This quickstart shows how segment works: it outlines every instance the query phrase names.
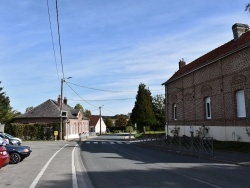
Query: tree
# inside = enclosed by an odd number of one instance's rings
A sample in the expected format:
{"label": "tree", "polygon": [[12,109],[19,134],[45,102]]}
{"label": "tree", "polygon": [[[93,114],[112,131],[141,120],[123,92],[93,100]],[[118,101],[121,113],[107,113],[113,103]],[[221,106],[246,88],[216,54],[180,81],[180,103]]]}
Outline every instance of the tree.
{"label": "tree", "polygon": [[[8,123],[12,121],[14,117],[20,114],[20,112],[13,110],[12,111],[12,107],[10,105],[10,101],[8,96],[6,96],[6,93],[2,91],[3,89],[4,88],[0,87],[0,123],[4,124]],[[1,85],[1,80],[0,83]]]}
{"label": "tree", "polygon": [[85,111],[82,105],[78,103],[78,104],[75,105],[74,109],[78,109],[82,112],[83,116],[87,117],[91,116],[91,111],[87,109]]}
{"label": "tree", "polygon": [[87,117],[91,116],[91,111],[87,109],[84,111],[84,116]]}
{"label": "tree", "polygon": [[153,97],[152,103],[153,105],[153,109],[156,120],[157,121],[156,126],[164,127],[166,119],[165,121],[165,99],[164,95],[155,95],[157,96]]}
{"label": "tree", "polygon": [[115,126],[117,126],[122,127],[127,125],[127,119],[125,115],[118,115],[116,121],[115,122]]}
{"label": "tree", "polygon": [[249,14],[250,12],[250,3],[248,3],[245,8],[245,12],[246,10]]}
{"label": "tree", "polygon": [[114,124],[111,118],[105,118],[104,121],[107,127],[113,127],[114,125]]}
{"label": "tree", "polygon": [[130,117],[133,124],[135,124],[136,122],[138,130],[143,131],[143,127],[146,126],[151,126],[156,124],[156,121],[155,116],[153,110],[151,93],[148,88],[147,90],[145,85],[142,83],[141,83],[138,88],[135,104],[132,110],[131,117]]}
{"label": "tree", "polygon": [[26,112],[30,111],[31,110],[35,107],[31,106],[29,107],[27,107],[25,111]]}
{"label": "tree", "polygon": [[82,113],[83,115],[84,111],[83,106],[82,105],[78,103],[78,104],[75,105],[74,109],[79,109]]}
{"label": "tree", "polygon": [[0,123],[4,123],[6,118],[6,116],[10,108],[10,101],[8,97],[6,96],[5,92],[2,92],[3,88],[1,86],[0,89]]}

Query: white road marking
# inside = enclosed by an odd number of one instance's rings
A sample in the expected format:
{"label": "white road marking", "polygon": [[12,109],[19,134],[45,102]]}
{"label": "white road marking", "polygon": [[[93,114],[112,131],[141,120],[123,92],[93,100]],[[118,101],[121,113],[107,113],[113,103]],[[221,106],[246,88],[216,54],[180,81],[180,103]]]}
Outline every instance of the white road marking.
{"label": "white road marking", "polygon": [[72,184],[73,188],[78,188],[77,179],[76,174],[76,170],[74,160],[74,154],[76,146],[78,146],[78,144],[77,144],[72,151]]}
{"label": "white road marking", "polygon": [[49,165],[50,163],[57,154],[69,144],[67,144],[64,146],[55,153],[54,154],[45,165],[37,176],[29,187],[30,188],[35,188],[35,187],[42,176]]}
{"label": "white road marking", "polygon": [[86,142],[83,143],[87,144],[100,144],[98,143],[105,144],[131,144],[131,142],[125,141],[127,142],[123,141],[112,142],[110,141],[111,142],[99,141],[98,142],[94,141],[88,142],[90,141]]}

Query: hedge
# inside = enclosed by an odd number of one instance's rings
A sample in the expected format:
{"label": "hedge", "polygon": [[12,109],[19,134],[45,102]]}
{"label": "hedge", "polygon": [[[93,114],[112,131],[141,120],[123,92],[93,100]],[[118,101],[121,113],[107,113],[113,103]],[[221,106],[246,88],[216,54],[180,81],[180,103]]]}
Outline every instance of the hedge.
{"label": "hedge", "polygon": [[24,140],[54,140],[54,131],[56,131],[60,132],[60,124],[58,123],[40,123],[28,124],[10,123],[12,124],[5,125],[5,132],[10,134],[16,137],[20,138]]}

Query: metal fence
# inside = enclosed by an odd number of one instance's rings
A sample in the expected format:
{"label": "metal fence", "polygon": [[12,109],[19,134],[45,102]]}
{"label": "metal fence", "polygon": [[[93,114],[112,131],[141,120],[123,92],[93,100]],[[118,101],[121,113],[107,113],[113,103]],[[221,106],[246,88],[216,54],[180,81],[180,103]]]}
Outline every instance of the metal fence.
{"label": "metal fence", "polygon": [[151,145],[153,146],[160,147],[172,150],[179,150],[187,152],[197,153],[198,154],[213,155],[214,153],[213,142],[213,138],[211,137],[192,137],[182,136],[184,137],[174,136],[174,137],[162,135],[143,135],[140,140],[142,142],[145,144]]}

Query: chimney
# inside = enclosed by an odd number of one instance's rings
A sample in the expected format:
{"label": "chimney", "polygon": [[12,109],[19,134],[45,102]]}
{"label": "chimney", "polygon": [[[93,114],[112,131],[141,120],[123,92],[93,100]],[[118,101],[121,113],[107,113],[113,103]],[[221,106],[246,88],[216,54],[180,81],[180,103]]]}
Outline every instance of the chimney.
{"label": "chimney", "polygon": [[58,101],[58,106],[61,107],[61,95],[58,96],[58,100],[57,103]]}
{"label": "chimney", "polygon": [[247,24],[235,23],[232,27],[233,34],[234,36],[234,40],[236,40],[240,38],[240,36],[249,30],[249,26]]}
{"label": "chimney", "polygon": [[65,96],[63,102],[66,106],[67,104],[67,98]]}
{"label": "chimney", "polygon": [[182,57],[182,60],[179,61],[179,70],[186,65],[186,63]]}

